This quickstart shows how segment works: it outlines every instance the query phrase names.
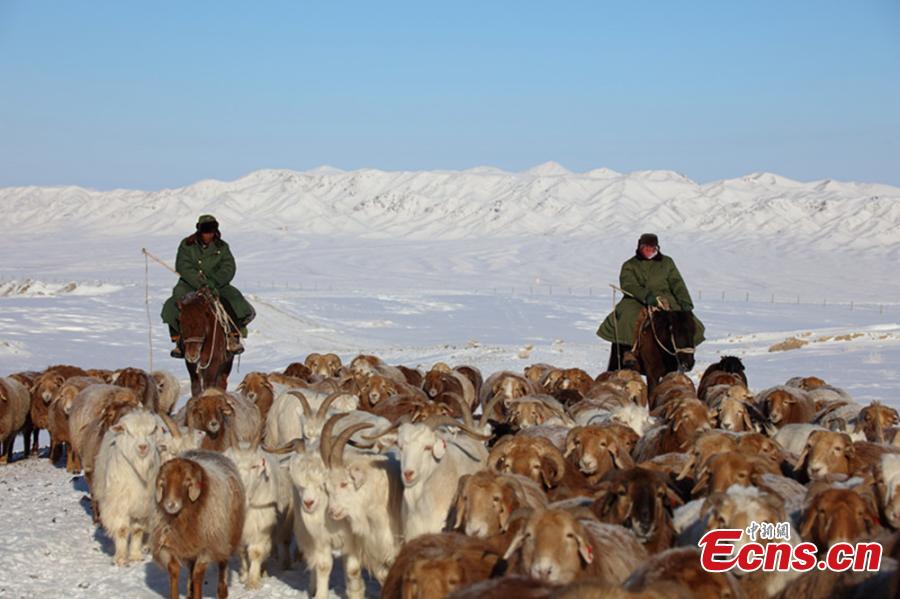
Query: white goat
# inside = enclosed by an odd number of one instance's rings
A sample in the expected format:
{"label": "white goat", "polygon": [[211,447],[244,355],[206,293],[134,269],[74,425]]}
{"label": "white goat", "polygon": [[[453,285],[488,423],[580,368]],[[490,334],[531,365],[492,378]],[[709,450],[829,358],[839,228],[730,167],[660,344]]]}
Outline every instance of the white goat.
{"label": "white goat", "polygon": [[245,490],[245,515],[240,546],[240,556],[241,560],[240,579],[249,589],[257,589],[260,585],[262,565],[274,551],[281,547],[282,568],[290,568],[290,546],[292,537],[294,493],[288,473],[281,469],[275,458],[263,452],[259,447],[243,442],[238,447],[229,448],[223,453],[235,463]]}
{"label": "white goat", "polygon": [[115,564],[122,566],[131,561],[141,560],[144,543],[144,533],[149,530],[150,517],[154,510],[153,492],[160,461],[156,442],[159,423],[155,414],[143,409],[125,415],[104,434],[95,464],[92,491],[100,512],[100,520],[106,532],[115,542]]}
{"label": "white goat", "polygon": [[[401,473],[404,486],[402,514],[404,538],[410,540],[422,534],[440,532],[444,527],[459,480],[463,475],[475,473],[486,466],[488,454],[483,442],[487,437],[448,416],[433,416],[420,423],[403,423],[398,427],[397,446],[400,452]],[[446,426],[457,427],[462,434],[455,434],[439,428]]]}
{"label": "white goat", "polygon": [[345,413],[355,410],[359,404],[359,398],[350,393],[342,392],[327,393],[308,389],[298,390],[294,389],[277,396],[266,418],[264,438],[268,446],[281,447],[295,439],[313,439],[318,437],[326,420],[335,413]]}
{"label": "white goat", "polygon": [[329,499],[328,513],[335,520],[347,519],[355,541],[359,546],[362,563],[382,585],[402,543],[402,523],[401,519],[402,489],[399,460],[391,454],[383,455],[355,452],[345,455],[345,447],[351,436],[358,431],[373,427],[368,423],[360,423],[347,428],[332,441],[331,432],[337,420],[345,416],[338,414],[329,419],[322,431],[320,448],[324,463],[328,469],[326,488]]}

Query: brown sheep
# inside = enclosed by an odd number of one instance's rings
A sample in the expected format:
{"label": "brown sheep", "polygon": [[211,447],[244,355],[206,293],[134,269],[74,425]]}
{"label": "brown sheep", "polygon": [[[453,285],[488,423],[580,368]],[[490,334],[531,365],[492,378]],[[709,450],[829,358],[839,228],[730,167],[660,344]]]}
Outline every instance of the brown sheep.
{"label": "brown sheep", "polygon": [[865,434],[867,441],[878,443],[885,443],[885,438],[884,431],[900,423],[900,418],[896,409],[886,406],[876,401],[861,409],[857,417],[854,429],[854,432],[861,432]]}
{"label": "brown sheep", "polygon": [[633,467],[634,463],[630,456],[630,448],[627,440],[621,439],[621,428],[628,428],[621,425],[593,425],[591,426],[577,426],[569,430],[566,438],[564,455],[570,463],[588,477],[588,481],[593,484],[598,482],[612,469],[624,469]]}
{"label": "brown sheep", "polygon": [[[557,597],[559,587],[554,584],[536,580],[526,576],[507,576],[489,579],[460,588],[447,595],[446,599],[548,599],[552,596]],[[658,599],[656,598],[644,598],[648,599]]]}
{"label": "brown sheep", "polygon": [[705,405],[697,399],[689,398],[667,403],[662,409],[662,415],[665,419],[665,424],[647,433],[641,440],[635,448],[635,461],[646,461],[657,455],[670,452],[684,451],[691,443],[697,434],[711,429],[713,424],[713,416]]}
{"label": "brown sheep", "polygon": [[508,530],[511,515],[520,508],[531,508],[546,507],[547,499],[540,485],[526,477],[513,474],[502,474],[486,470],[473,474],[467,474],[460,478],[452,508],[448,520],[448,526],[453,530],[457,530],[471,536],[482,538],[492,537]]}
{"label": "brown sheep", "polygon": [[756,396],[756,404],[771,424],[779,428],[787,424],[796,423],[808,423],[812,421],[816,414],[815,402],[800,389],[784,386],[777,386],[761,392]]}
{"label": "brown sheep", "polygon": [[217,597],[224,598],[228,596],[227,579],[229,558],[235,553],[240,542],[245,512],[245,494],[238,471],[229,459],[217,453],[193,449],[163,464],[155,480],[156,518],[151,534],[152,553],[156,562],[168,572],[171,599],[179,598],[178,582],[181,566],[189,567],[189,596],[199,599],[202,595],[205,572],[209,564],[219,564]]}
{"label": "brown sheep", "polygon": [[611,471],[602,481],[594,503],[591,509],[602,522],[622,525],[631,530],[650,555],[672,547],[675,535],[672,523],[673,509],[683,503],[679,496],[669,485],[669,477],[662,473],[638,467],[625,470]]}
{"label": "brown sheep", "polygon": [[432,369],[424,377],[422,387],[431,400],[449,403],[446,397],[449,393],[461,396],[472,410],[476,402],[476,397],[474,387],[469,379],[461,373],[455,371],[445,372],[441,370]]}
{"label": "brown sheep", "polygon": [[86,376],[86,372],[80,368],[68,365],[57,365],[46,368],[34,381],[31,391],[32,399],[30,413],[32,427],[33,441],[31,450],[33,454],[39,454],[38,434],[41,429],[46,429],[48,425],[48,409],[50,403],[57,392],[67,379],[73,376]]}
{"label": "brown sheep", "polygon": [[583,474],[565,460],[561,451],[548,439],[541,437],[530,437],[508,436],[501,439],[491,450],[487,463],[488,467],[497,472],[518,474],[527,477],[540,484],[548,491],[548,496],[552,501],[581,494],[590,495],[589,484]]}
{"label": "brown sheep", "polygon": [[239,392],[256,405],[259,411],[262,422],[266,421],[269,412],[275,400],[275,390],[266,373],[258,372],[249,372],[235,390]]}
{"label": "brown sheep", "polygon": [[623,585],[624,589],[633,592],[656,588],[666,589],[662,596],[671,597],[671,586],[687,589],[686,597],[697,599],[738,599],[743,596],[736,578],[732,573],[709,573],[701,567],[699,550],[695,547],[680,547],[667,550],[652,556],[630,575]]}
{"label": "brown sheep", "polygon": [[403,546],[390,569],[380,595],[382,599],[441,599],[457,588],[487,579],[501,556],[494,545],[484,540],[455,533],[422,534]]}
{"label": "brown sheep", "polygon": [[601,523],[579,510],[547,509],[535,509],[515,537],[504,555],[506,559],[515,554],[519,557],[518,572],[542,581],[563,584],[582,578],[597,577],[609,584],[621,584],[628,576],[647,556],[646,551],[630,531],[618,525]]}
{"label": "brown sheep", "polygon": [[311,353],[306,358],[304,363],[310,370],[312,374],[327,377],[333,377],[337,376],[341,373],[342,365],[340,358],[335,354],[331,353],[323,355],[316,353]]}
{"label": "brown sheep", "polygon": [[848,434],[817,430],[810,433],[803,451],[798,457],[795,470],[805,470],[810,479],[817,480],[832,475],[843,475],[848,476],[874,474],[875,468],[885,453],[900,453],[900,448],[896,448],[862,441],[852,442]]}
{"label": "brown sheep", "polygon": [[8,463],[12,461],[12,455],[15,439],[19,432],[23,432],[26,440],[30,432],[26,427],[30,410],[31,396],[28,389],[17,380],[11,377],[0,378],[0,463]]}
{"label": "brown sheep", "polygon": [[217,389],[208,389],[199,395],[190,399],[186,407],[186,425],[191,429],[204,432],[201,448],[206,450],[223,451],[230,447],[236,447],[239,442],[254,443],[260,438],[262,425],[258,407],[240,395],[229,394]]}
{"label": "brown sheep", "polygon": [[585,396],[594,384],[594,379],[583,370],[576,368],[569,368],[567,369],[553,369],[546,373],[539,382],[544,392],[551,394],[557,391],[573,389]]}
{"label": "brown sheep", "polygon": [[[476,401],[480,396],[484,381],[482,373],[477,367],[468,365],[461,365],[454,368],[454,370],[465,376],[469,380],[473,387],[475,394]],[[421,382],[417,385],[421,387]],[[475,409],[475,405],[473,405],[473,410]]]}
{"label": "brown sheep", "polygon": [[814,542],[821,551],[840,541],[849,542],[874,538],[880,531],[877,508],[870,499],[865,498],[855,490],[840,488],[828,488],[816,494],[812,497],[804,514],[800,528],[800,532],[803,537]]}
{"label": "brown sheep", "polygon": [[384,401],[393,396],[400,395],[421,397],[424,398],[422,393],[412,392],[406,385],[398,382],[390,378],[375,374],[362,381],[359,389],[360,409],[368,411],[372,411],[377,404]]}
{"label": "brown sheep", "polygon": [[149,374],[141,369],[129,367],[119,371],[117,374],[113,384],[118,386],[132,389],[140,399],[145,408],[155,413],[159,413],[159,400],[158,387],[155,379]]}
{"label": "brown sheep", "polygon": [[692,492],[695,496],[725,491],[734,484],[746,487],[753,485],[757,478],[765,474],[771,474],[780,475],[780,469],[774,464],[764,458],[760,458],[737,451],[730,451],[712,455],[701,469]]}
{"label": "brown sheep", "polygon": [[[502,371],[491,374],[485,381],[478,401],[485,409],[485,413],[488,418],[502,421],[505,415],[505,401],[522,397],[539,392],[539,386],[522,376],[508,371]],[[496,396],[499,401],[491,402]]]}
{"label": "brown sheep", "polygon": [[705,400],[705,393],[708,388],[714,385],[727,381],[727,384],[737,384],[747,388],[748,384],[744,366],[739,358],[732,356],[723,356],[719,361],[711,365],[704,371],[697,389],[697,393],[700,398]]}
{"label": "brown sheep", "polygon": [[539,385],[549,372],[557,368],[547,363],[537,363],[525,367],[524,374],[525,378],[534,384]]}
{"label": "brown sheep", "polygon": [[713,455],[736,450],[738,446],[738,440],[734,435],[718,430],[712,430],[700,434],[693,441],[688,451],[689,457],[685,464],[683,470],[677,475],[677,481],[689,477],[698,479],[701,471],[705,468],[707,462]]}
{"label": "brown sheep", "polygon": [[673,372],[664,376],[661,380],[654,388],[649,397],[649,404],[651,409],[655,409],[671,400],[683,397],[697,397],[696,388],[693,382],[687,375],[677,372]]}
{"label": "brown sheep", "polygon": [[304,363],[298,362],[292,362],[284,369],[283,373],[284,375],[300,379],[309,382],[312,380],[313,374],[311,368]]}
{"label": "brown sheep", "polygon": [[102,380],[95,377],[70,377],[59,390],[55,398],[50,405],[48,413],[48,429],[52,440],[50,452],[50,462],[55,462],[59,456],[60,449],[64,444],[66,448],[66,468],[67,472],[75,473],[81,470],[81,465],[73,450],[69,427],[69,418],[79,393],[88,386],[96,384],[102,384]]}

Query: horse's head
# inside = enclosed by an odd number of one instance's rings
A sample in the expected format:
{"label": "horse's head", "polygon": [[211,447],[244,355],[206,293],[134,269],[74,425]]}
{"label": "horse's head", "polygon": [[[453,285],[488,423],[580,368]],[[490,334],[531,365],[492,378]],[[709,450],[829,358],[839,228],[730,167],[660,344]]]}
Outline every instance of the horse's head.
{"label": "horse's head", "polygon": [[662,311],[657,313],[664,316],[659,319],[665,323],[660,332],[660,341],[671,348],[675,355],[679,371],[684,372],[690,371],[694,366],[694,339],[696,326],[692,311]]}
{"label": "horse's head", "polygon": [[214,328],[213,315],[210,302],[207,294],[201,290],[187,295],[177,303],[180,311],[180,322],[185,359],[189,363],[195,364],[199,362],[203,346],[207,337],[213,334]]}

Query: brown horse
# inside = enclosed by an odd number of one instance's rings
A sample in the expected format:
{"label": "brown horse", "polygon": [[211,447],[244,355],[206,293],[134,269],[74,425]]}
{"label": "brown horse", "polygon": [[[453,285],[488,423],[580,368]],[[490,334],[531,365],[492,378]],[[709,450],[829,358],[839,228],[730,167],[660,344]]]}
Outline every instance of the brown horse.
{"label": "brown horse", "polygon": [[217,309],[218,301],[207,288],[203,288],[198,291],[188,294],[179,303],[181,331],[186,366],[190,376],[192,395],[196,396],[206,389],[214,387],[225,390],[232,367],[234,355],[226,350],[226,330],[217,314],[217,310],[221,315],[221,308]]}
{"label": "brown horse", "polygon": [[686,372],[694,367],[694,347],[695,321],[691,311],[675,311],[653,310],[641,325],[637,345],[637,358],[640,371],[646,375],[648,389],[650,393],[664,375],[673,371]]}

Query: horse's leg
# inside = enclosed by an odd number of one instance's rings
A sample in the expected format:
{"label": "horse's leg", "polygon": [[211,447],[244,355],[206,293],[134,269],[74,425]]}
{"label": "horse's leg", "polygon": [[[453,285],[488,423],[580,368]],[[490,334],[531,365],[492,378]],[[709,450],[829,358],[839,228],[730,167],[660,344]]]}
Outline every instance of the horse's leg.
{"label": "horse's leg", "polygon": [[185,361],[186,367],[188,371],[191,383],[191,392],[192,396],[198,396],[201,392],[201,386],[200,377],[197,372],[196,365]]}

